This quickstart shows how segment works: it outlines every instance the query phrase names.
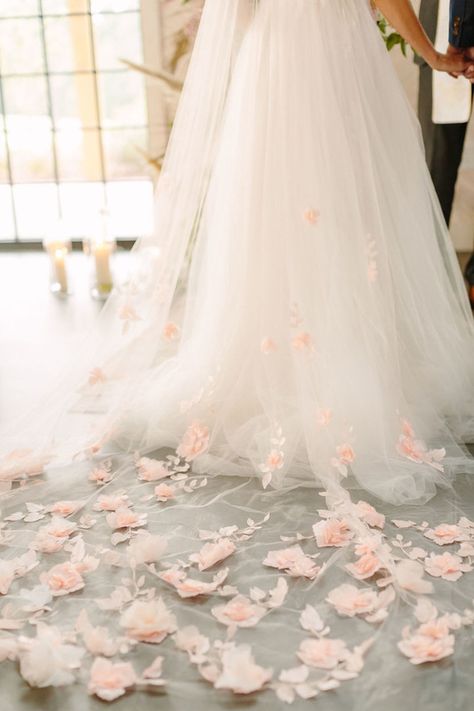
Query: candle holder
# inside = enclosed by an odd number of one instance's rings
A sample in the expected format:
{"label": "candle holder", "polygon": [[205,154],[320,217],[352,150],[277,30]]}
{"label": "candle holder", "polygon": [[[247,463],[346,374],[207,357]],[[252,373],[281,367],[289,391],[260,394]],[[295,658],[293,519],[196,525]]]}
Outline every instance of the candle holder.
{"label": "candle holder", "polygon": [[50,258],[50,291],[56,295],[61,297],[65,297],[71,293],[69,284],[67,268],[67,256],[71,249],[71,241],[65,237],[65,231],[62,222],[59,221],[44,240],[43,245]]}
{"label": "candle holder", "polygon": [[112,267],[112,256],[116,247],[116,242],[111,230],[109,217],[107,211],[101,211],[100,218],[96,227],[91,235],[84,240],[84,250],[85,254],[89,255],[93,265],[92,270],[92,279],[91,294],[94,299],[101,301],[105,301],[112,291],[114,286]]}

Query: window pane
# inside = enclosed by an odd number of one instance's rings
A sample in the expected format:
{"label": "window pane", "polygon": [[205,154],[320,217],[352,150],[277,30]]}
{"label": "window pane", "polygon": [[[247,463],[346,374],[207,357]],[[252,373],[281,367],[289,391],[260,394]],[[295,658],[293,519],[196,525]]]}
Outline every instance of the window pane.
{"label": "window pane", "polygon": [[42,0],[43,15],[52,14],[54,15],[59,14],[63,14],[88,12],[88,0]]}
{"label": "window pane", "polygon": [[67,72],[92,70],[93,66],[91,46],[90,21],[86,15],[77,17],[45,18],[45,30],[49,70],[54,72],[69,71]]}
{"label": "window pane", "polygon": [[5,17],[20,16],[37,15],[39,7],[38,0],[2,0],[1,9],[1,15]]}
{"label": "window pane", "polygon": [[133,177],[146,175],[148,171],[147,150],[147,133],[146,129],[128,129],[124,130],[108,130],[103,133],[104,150],[106,166],[106,174],[108,180],[126,177]]}
{"label": "window pane", "polygon": [[13,239],[15,230],[14,227],[11,187],[7,185],[0,185],[0,240],[4,240]]}
{"label": "window pane", "polygon": [[99,85],[100,107],[102,122],[105,127],[122,126],[137,126],[146,124],[146,115],[144,81],[142,75],[138,73],[125,71],[112,74],[99,74]]}
{"label": "window pane", "polygon": [[98,131],[67,130],[56,133],[56,143],[59,173],[60,180],[88,181],[99,181],[103,179],[101,160],[100,139]]}
{"label": "window pane", "polygon": [[118,14],[98,15],[94,16],[94,29],[97,69],[123,69],[124,65],[120,60],[124,58],[139,63],[143,61],[141,37],[140,17],[138,13],[127,13],[122,15]]}
{"label": "window pane", "polygon": [[7,127],[13,130],[19,127],[24,128],[27,116],[30,126],[37,125],[50,127],[51,123],[48,108],[46,77],[16,77],[3,80],[3,84]]}
{"label": "window pane", "polygon": [[20,239],[42,239],[46,234],[51,225],[58,219],[57,187],[53,184],[36,184],[34,185],[17,185],[13,186],[13,190],[18,226],[18,230]]}
{"label": "window pane", "polygon": [[1,70],[3,74],[25,74],[42,72],[44,68],[44,63],[41,33],[41,25],[39,19],[0,20],[0,44]]}
{"label": "window pane", "polygon": [[59,75],[50,77],[54,120],[57,127],[62,128],[97,127],[99,122],[97,112],[95,78],[93,74],[75,74],[74,76],[68,75]]}
{"label": "window pane", "polygon": [[27,119],[13,130],[9,130],[8,135],[10,150],[12,176],[14,182],[24,182],[47,181],[55,179],[54,171],[52,145],[52,135],[50,130],[39,125],[33,121]]}
{"label": "window pane", "polygon": [[64,219],[70,228],[72,237],[83,237],[88,234],[92,225],[97,222],[97,216],[104,207],[104,186],[100,183],[70,183],[60,185],[61,207]]}
{"label": "window pane", "polygon": [[[151,181],[145,180],[137,180],[133,181],[121,181],[107,184],[107,203],[110,214],[112,229],[116,237],[129,238],[140,237],[151,233],[153,221],[153,185]],[[133,210],[129,208],[133,204]]]}
{"label": "window pane", "polygon": [[140,0],[91,0],[91,8],[93,13],[106,12],[121,12],[129,10],[139,9]]}

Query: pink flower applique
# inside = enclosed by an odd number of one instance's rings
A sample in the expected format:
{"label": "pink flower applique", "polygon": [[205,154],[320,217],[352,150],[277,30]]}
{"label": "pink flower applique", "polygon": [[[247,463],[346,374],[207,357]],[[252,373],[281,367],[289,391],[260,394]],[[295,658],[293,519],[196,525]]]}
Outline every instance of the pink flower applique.
{"label": "pink flower applique", "polygon": [[127,689],[135,685],[137,681],[137,677],[131,664],[126,662],[114,663],[102,657],[97,657],[91,667],[88,688],[89,693],[105,701],[113,701],[126,693]]}
{"label": "pink flower applique", "polygon": [[277,346],[275,342],[272,338],[267,337],[262,339],[260,346],[261,351],[264,355],[268,355],[273,352],[277,352]]}
{"label": "pink flower applique", "polygon": [[456,581],[461,577],[463,573],[472,571],[472,566],[464,562],[460,556],[447,552],[440,554],[431,553],[424,561],[426,573],[434,577],[440,577],[448,581]]}
{"label": "pink flower applique", "polygon": [[178,326],[173,322],[168,322],[163,329],[163,337],[165,340],[170,342],[176,340],[179,336],[180,330]]}
{"label": "pink flower applique", "polygon": [[91,624],[86,609],[82,609],[76,621],[75,627],[75,631],[81,635],[84,644],[88,652],[94,656],[100,656],[109,657],[113,656],[119,652],[119,643],[111,638],[106,628]]}
{"label": "pink flower applique", "polygon": [[99,496],[93,507],[93,511],[100,511],[113,512],[119,509],[127,507],[128,503],[128,496],[123,492],[115,492],[117,493]]}
{"label": "pink flower applique", "polygon": [[364,501],[359,501],[356,505],[356,515],[364,521],[369,526],[378,528],[383,529],[385,524],[385,516],[377,512],[375,508],[371,505]]}
{"label": "pink flower applique", "polygon": [[299,305],[296,302],[291,305],[290,310],[290,324],[291,328],[298,328],[303,325],[304,321],[303,317],[302,317]]}
{"label": "pink flower applique", "polygon": [[313,580],[322,569],[314,563],[314,557],[310,557],[305,555],[300,545],[294,545],[294,546],[284,549],[269,552],[263,561],[263,565],[286,571],[292,577],[303,577]]}
{"label": "pink flower applique", "polygon": [[294,351],[301,352],[308,352],[312,353],[315,350],[312,338],[308,332],[302,331],[294,336],[292,339],[292,347]]}
{"label": "pink flower applique", "polygon": [[62,517],[53,515],[49,524],[39,529],[39,533],[59,539],[68,539],[77,529],[77,524]]}
{"label": "pink flower applique", "polygon": [[154,494],[158,502],[166,502],[175,497],[175,488],[171,486],[164,482],[163,482],[156,486],[154,490]]}
{"label": "pink flower applique", "polygon": [[205,662],[207,658],[207,654],[210,649],[210,643],[208,638],[201,634],[197,627],[193,626],[187,626],[178,630],[174,637],[176,648],[187,653],[191,663],[197,664],[201,664]]}
{"label": "pink flower applique", "polygon": [[149,564],[158,562],[167,548],[167,539],[161,536],[148,533],[147,531],[139,530],[135,536],[130,541],[127,551],[128,556],[131,563],[132,567],[142,564]]}
{"label": "pink flower applique", "polygon": [[66,643],[58,629],[36,621],[36,637],[21,637],[19,648],[20,674],[31,687],[42,688],[53,686],[64,686],[75,682],[75,670],[79,669],[85,653],[84,649],[75,645]]}
{"label": "pink flower applique", "polygon": [[285,461],[285,457],[283,449],[286,439],[283,435],[282,427],[278,424],[274,424],[272,434],[270,441],[272,448],[263,462],[258,466],[263,475],[262,480],[262,485],[265,490],[271,482],[273,473],[284,468]]}
{"label": "pink flower applique", "polygon": [[107,522],[110,527],[115,530],[120,529],[127,529],[140,527],[146,525],[147,519],[147,514],[138,514],[126,506],[123,506],[108,514],[106,517]]}
{"label": "pink flower applique", "polygon": [[312,208],[308,208],[304,210],[303,216],[304,220],[310,225],[315,226],[317,225],[320,218],[320,211],[316,209]]}
{"label": "pink flower applique", "polygon": [[420,594],[429,594],[433,591],[433,587],[432,583],[424,579],[424,569],[422,564],[415,560],[401,560],[396,566],[394,576],[399,586],[408,591]]}
{"label": "pink flower applique", "polygon": [[49,571],[41,574],[40,579],[43,584],[49,587],[51,593],[54,597],[66,595],[79,590],[83,588],[85,584],[84,580],[76,565],[68,561],[64,563],[53,566]]}
{"label": "pink flower applique", "polygon": [[82,500],[64,500],[62,501],[58,501],[51,505],[47,507],[47,511],[53,514],[56,514],[61,517],[66,517],[75,513],[84,506],[86,502]]}
{"label": "pink flower applique", "polygon": [[47,452],[36,452],[30,449],[17,449],[12,451],[0,461],[0,481],[7,482],[40,475],[44,472],[44,469],[51,459],[51,453]]}
{"label": "pink flower applique", "polygon": [[243,595],[238,595],[223,605],[212,608],[211,612],[218,621],[227,626],[248,628],[256,626],[258,623],[267,612],[266,608],[253,602]]}
{"label": "pink flower applique", "polygon": [[246,645],[235,646],[230,644],[223,652],[221,658],[222,668],[214,682],[215,689],[227,689],[232,691],[236,694],[249,694],[261,690],[270,680],[273,673],[273,669],[265,669],[256,664],[252,651],[250,646]]}
{"label": "pink flower applique", "polygon": [[131,324],[138,321],[142,320],[140,316],[137,313],[134,307],[129,304],[125,304],[120,307],[118,314],[119,319],[123,321],[122,331],[124,335],[129,329]]}
{"label": "pink flower applique", "polygon": [[107,381],[107,377],[102,369],[98,367],[91,369],[89,375],[88,382],[91,387],[98,384],[102,384]]}
{"label": "pink flower applique", "polygon": [[229,572],[228,568],[219,571],[210,583],[204,582],[188,577],[184,571],[178,568],[178,566],[173,566],[163,572],[159,573],[158,577],[175,588],[179,596],[184,599],[189,598],[212,594],[218,590],[227,577]]}
{"label": "pink flower applique", "polygon": [[178,456],[184,459],[189,463],[207,451],[210,437],[209,428],[197,421],[195,421],[189,425],[176,451]]}
{"label": "pink flower applique", "polygon": [[313,638],[303,640],[300,645],[297,655],[300,660],[308,666],[329,670],[333,669],[348,656],[348,650],[345,642],[339,639],[332,639],[324,638],[318,639]]}
{"label": "pink flower applique", "polygon": [[0,560],[0,594],[6,595],[14,579],[18,577],[23,577],[28,572],[37,566],[39,562],[36,554],[34,550],[31,550],[26,553],[18,557],[8,560]]}
{"label": "pink flower applique", "polygon": [[318,547],[342,547],[348,545],[353,537],[353,534],[348,523],[345,519],[330,518],[314,524],[312,528]]}
{"label": "pink flower applique", "polygon": [[156,460],[146,457],[141,457],[136,461],[136,465],[138,472],[138,478],[143,481],[151,482],[166,478],[170,476],[173,473],[165,462],[161,460]]}
{"label": "pink flower applique", "polygon": [[459,542],[468,541],[470,537],[468,532],[455,524],[441,524],[432,530],[431,528],[424,531],[424,536],[441,546]]}
{"label": "pink flower applique", "polygon": [[342,475],[340,476],[346,477],[348,473],[348,466],[354,462],[355,458],[355,453],[353,447],[348,443],[344,443],[336,448],[336,457],[331,458],[331,463],[334,468]]}
{"label": "pink flower applique", "polygon": [[135,600],[132,604],[122,615],[120,619],[120,625],[126,629],[127,635],[131,638],[141,642],[156,644],[160,643],[170,634],[174,633],[177,629],[176,618],[168,609],[161,597],[156,600],[146,601]]}
{"label": "pink flower applique", "polygon": [[331,409],[326,408],[324,409],[319,409],[316,414],[316,422],[319,427],[325,427],[329,425],[333,418],[333,414]]}
{"label": "pink flower applique", "polygon": [[428,465],[441,472],[444,472],[444,467],[441,461],[446,457],[446,452],[445,448],[428,450],[425,443],[421,440],[417,439],[412,426],[407,420],[402,420],[402,433],[399,438],[396,448],[398,453],[408,459],[416,463],[423,463]]}
{"label": "pink flower applique", "polygon": [[454,651],[454,644],[455,640],[453,635],[446,635],[438,639],[433,639],[432,637],[420,634],[415,634],[404,639],[398,643],[398,647],[403,654],[408,657],[412,664],[420,664],[428,662],[434,662],[451,655]]}
{"label": "pink flower applique", "polygon": [[376,609],[378,601],[378,596],[377,592],[369,588],[358,588],[349,584],[343,584],[329,592],[326,601],[335,608],[338,613],[344,616],[352,617],[363,614],[370,614]]}
{"label": "pink flower applique", "polygon": [[229,538],[223,538],[213,543],[207,543],[200,549],[199,553],[193,554],[189,557],[190,561],[197,564],[200,571],[206,570],[221,562],[226,559],[235,552],[236,548],[235,544]]}

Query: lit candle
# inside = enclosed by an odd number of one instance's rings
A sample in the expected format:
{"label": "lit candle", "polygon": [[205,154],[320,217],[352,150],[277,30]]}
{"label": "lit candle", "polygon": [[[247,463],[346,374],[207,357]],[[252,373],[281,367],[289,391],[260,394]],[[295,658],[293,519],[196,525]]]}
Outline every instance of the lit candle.
{"label": "lit candle", "polygon": [[113,276],[111,268],[111,259],[115,246],[115,240],[110,227],[110,222],[108,214],[105,210],[101,210],[97,220],[91,227],[91,234],[84,242],[84,251],[92,257],[94,266],[93,283],[91,292],[93,297],[100,300],[106,299],[113,289]]}
{"label": "lit candle", "polygon": [[69,287],[67,269],[67,255],[71,247],[71,243],[66,237],[66,230],[62,220],[58,220],[51,228],[48,235],[44,241],[44,247],[48,254],[50,259],[50,267],[51,279],[50,287],[52,292],[61,295],[67,295],[69,292]]}
{"label": "lit candle", "polygon": [[54,281],[58,286],[57,291],[63,294],[67,294],[68,290],[68,284],[66,264],[66,259],[67,249],[63,247],[60,247],[55,249],[51,256],[54,276]]}
{"label": "lit candle", "polygon": [[95,260],[96,280],[98,291],[105,293],[111,290],[113,282],[110,264],[110,259],[113,249],[113,245],[109,242],[99,240],[95,242],[91,241],[91,251]]}

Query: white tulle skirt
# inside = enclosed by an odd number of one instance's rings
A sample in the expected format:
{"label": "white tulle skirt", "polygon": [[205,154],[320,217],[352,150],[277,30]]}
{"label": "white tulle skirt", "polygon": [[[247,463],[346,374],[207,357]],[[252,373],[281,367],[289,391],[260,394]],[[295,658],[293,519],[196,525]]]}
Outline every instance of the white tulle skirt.
{"label": "white tulle skirt", "polygon": [[[463,282],[425,163],[418,124],[412,113],[365,1],[261,0],[237,54],[198,226],[190,272],[180,310],[167,325],[167,339],[179,341],[176,351],[146,371],[120,427],[122,441],[145,450],[196,439],[195,470],[249,474],[249,468],[275,487],[292,480],[328,485],[352,474],[362,487],[391,502],[425,500],[457,470],[473,467],[457,443],[474,435],[474,328]],[[164,175],[160,184],[160,199],[173,201],[174,184]]]}

